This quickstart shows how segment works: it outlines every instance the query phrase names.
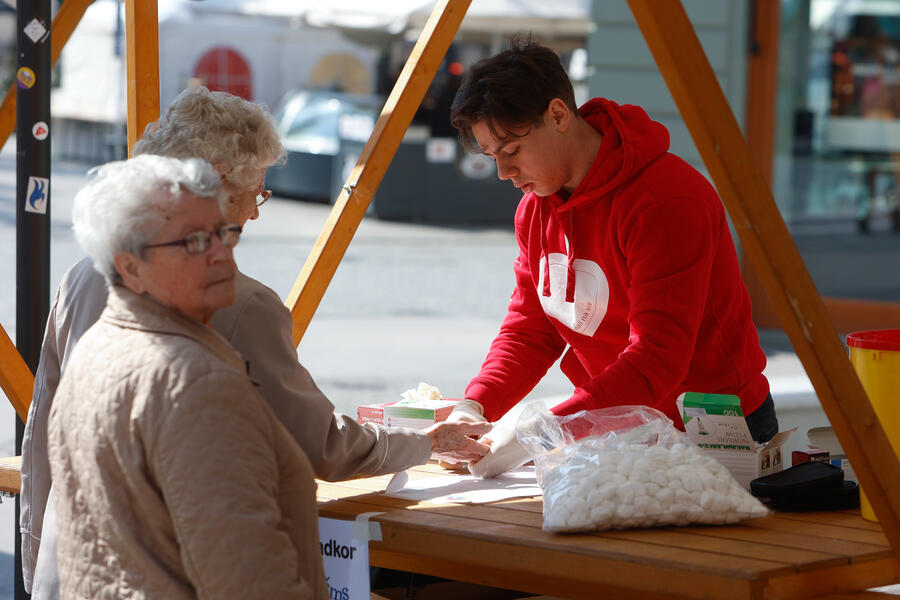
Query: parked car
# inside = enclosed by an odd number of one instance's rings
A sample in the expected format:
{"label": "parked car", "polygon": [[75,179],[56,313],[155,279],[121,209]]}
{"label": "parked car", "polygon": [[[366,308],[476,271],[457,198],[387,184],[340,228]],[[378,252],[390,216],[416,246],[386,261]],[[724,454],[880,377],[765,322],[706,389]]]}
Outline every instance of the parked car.
{"label": "parked car", "polygon": [[343,141],[366,142],[370,136],[383,104],[381,97],[370,95],[357,95],[321,90],[295,90],[287,93],[275,108],[274,117],[287,153],[286,163],[268,169],[265,185],[279,195],[323,202],[331,200],[333,171],[342,167],[336,164]]}

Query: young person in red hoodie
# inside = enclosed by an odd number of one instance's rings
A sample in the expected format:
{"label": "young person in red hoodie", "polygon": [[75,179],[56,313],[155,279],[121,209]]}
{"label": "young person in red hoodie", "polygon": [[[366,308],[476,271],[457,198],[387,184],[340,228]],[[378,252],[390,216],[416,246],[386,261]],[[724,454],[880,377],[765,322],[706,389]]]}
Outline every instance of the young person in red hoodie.
{"label": "young person in red hoodie", "polygon": [[[740,274],[734,245],[719,196],[703,175],[669,151],[669,134],[663,125],[650,119],[642,108],[596,97],[577,109],[571,83],[555,52],[530,41],[513,39],[510,49],[470,66],[453,103],[450,118],[467,146],[496,160],[498,178],[510,181],[523,192],[514,221],[520,252],[514,266],[516,284],[506,317],[478,375],[470,383],[451,420],[495,421],[527,395],[562,354],[561,369],[576,387],[571,397],[551,409],[557,415],[618,405],[645,405],[658,409],[682,427],[675,400],[684,391],[738,395],[753,438],[764,443],[779,430],[764,368],[766,359],[751,319],[751,304]],[[528,457],[511,432],[499,433],[495,427],[491,454],[469,466],[473,473],[490,477],[525,462]]]}

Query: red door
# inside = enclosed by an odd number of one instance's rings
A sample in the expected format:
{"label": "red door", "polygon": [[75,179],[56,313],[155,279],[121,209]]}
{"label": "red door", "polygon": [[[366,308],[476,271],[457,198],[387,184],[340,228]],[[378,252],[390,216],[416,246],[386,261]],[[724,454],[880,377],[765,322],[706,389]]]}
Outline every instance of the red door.
{"label": "red door", "polygon": [[199,80],[212,91],[224,91],[248,100],[252,100],[252,75],[249,65],[239,52],[232,48],[224,47],[214,47],[202,55],[194,69],[194,77]]}

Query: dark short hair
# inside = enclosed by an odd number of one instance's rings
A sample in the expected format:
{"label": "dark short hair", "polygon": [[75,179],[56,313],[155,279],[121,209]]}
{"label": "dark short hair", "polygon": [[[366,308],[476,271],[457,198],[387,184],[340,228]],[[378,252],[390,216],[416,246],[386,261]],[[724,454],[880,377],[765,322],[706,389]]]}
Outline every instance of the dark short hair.
{"label": "dark short hair", "polygon": [[499,139],[513,136],[511,129],[542,124],[542,117],[552,99],[559,98],[577,115],[572,84],[557,54],[552,50],[535,42],[530,38],[513,37],[507,49],[492,57],[476,62],[468,68],[451,107],[450,118],[452,125],[459,130],[461,141],[469,150],[476,150],[478,146],[471,128],[477,122],[485,121],[493,135]]}

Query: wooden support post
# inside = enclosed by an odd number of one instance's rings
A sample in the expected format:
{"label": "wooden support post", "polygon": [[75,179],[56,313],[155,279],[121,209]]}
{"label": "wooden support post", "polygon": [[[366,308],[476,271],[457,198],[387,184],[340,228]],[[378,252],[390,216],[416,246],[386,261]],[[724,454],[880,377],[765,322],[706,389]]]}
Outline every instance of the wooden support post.
{"label": "wooden support post", "polygon": [[293,335],[295,344],[299,344],[348,246],[410,123],[437,71],[464,17],[471,0],[439,0],[436,5],[406,63],[377,121],[372,134],[338,197],[332,210],[285,303],[291,309],[294,324]]}
{"label": "wooden support post", "polygon": [[636,20],[713,179],[743,244],[804,367],[814,386],[820,401],[878,516],[882,527],[896,554],[900,556],[900,464],[855,372],[782,218],[764,178],[756,167],[751,154],[684,9],[678,0],[628,0]]}
{"label": "wooden support post", "polygon": [[4,330],[0,325],[0,387],[6,395],[22,422],[26,422],[28,412],[31,400],[34,383],[34,377],[21,355]]}
{"label": "wooden support post", "polygon": [[[776,0],[761,0],[751,3],[750,18],[753,24],[747,83],[748,93],[747,114],[745,131],[750,151],[767,184],[771,187],[773,172],[775,137],[778,58],[778,46],[780,31],[780,2]],[[781,328],[780,323],[759,277],[756,273],[746,252],[741,252],[741,266],[743,278],[751,299],[754,323],[761,328]]]}
{"label": "wooden support post", "polygon": [[[94,0],[66,0],[61,5],[51,24],[51,66],[56,64],[63,48],[82,17],[87,8]],[[0,107],[0,148],[3,147],[16,126],[16,84],[14,81],[8,90]]]}
{"label": "wooden support post", "polygon": [[126,11],[127,69],[127,136],[128,152],[130,157],[135,143],[143,134],[146,125],[158,119],[160,110],[159,89],[159,50],[157,4],[156,0],[125,0]]}

